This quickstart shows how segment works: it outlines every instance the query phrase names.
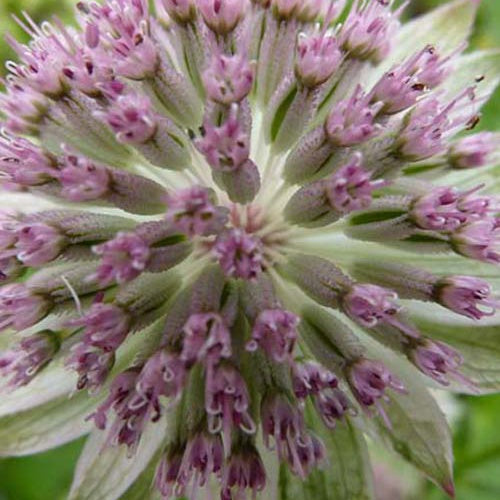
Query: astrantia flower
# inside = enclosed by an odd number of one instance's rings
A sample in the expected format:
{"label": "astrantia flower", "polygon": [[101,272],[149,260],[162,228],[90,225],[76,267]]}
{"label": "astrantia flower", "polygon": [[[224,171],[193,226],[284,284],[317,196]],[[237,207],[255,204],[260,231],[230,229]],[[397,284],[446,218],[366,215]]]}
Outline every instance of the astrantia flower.
{"label": "astrantia flower", "polygon": [[0,321],[5,349],[1,354],[0,455],[35,453],[91,432],[68,498],[222,498],[309,498],[311,490],[325,499],[372,498],[364,431],[379,437],[451,494],[453,490],[449,434],[443,416],[425,385],[469,392],[492,392],[500,382],[492,367],[497,363],[499,293],[495,288],[500,260],[500,203],[494,192],[499,138],[493,133],[466,134],[478,121],[481,107],[498,83],[498,53],[463,54],[478,1],[457,0],[406,26],[399,21],[405,3],[386,0],[104,0],[77,3],[77,24],[66,28],[59,20],[38,27],[29,17],[19,22],[33,39],[25,46],[8,37],[20,60],[9,63],[1,103],[0,176],[7,210],[0,218]]}

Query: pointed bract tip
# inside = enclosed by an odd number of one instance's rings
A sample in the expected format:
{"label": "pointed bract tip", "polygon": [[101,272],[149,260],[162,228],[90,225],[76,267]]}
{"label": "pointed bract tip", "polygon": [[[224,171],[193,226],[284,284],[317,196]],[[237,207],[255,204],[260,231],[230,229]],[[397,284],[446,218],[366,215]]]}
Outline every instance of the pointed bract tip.
{"label": "pointed bract tip", "polygon": [[449,497],[454,499],[456,494],[455,487],[452,479],[451,479],[446,482],[441,484],[441,486],[443,490]]}

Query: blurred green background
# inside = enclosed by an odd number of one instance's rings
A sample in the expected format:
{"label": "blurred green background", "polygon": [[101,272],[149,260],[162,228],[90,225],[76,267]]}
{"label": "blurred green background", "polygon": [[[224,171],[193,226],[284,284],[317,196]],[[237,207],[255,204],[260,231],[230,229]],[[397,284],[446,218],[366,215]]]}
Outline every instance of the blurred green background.
{"label": "blurred green background", "polygon": [[[456,463],[457,500],[500,500],[500,494],[500,416],[500,396],[489,396],[480,398],[456,397],[446,403],[453,408],[453,425]],[[30,457],[0,460],[0,500],[63,500],[71,482],[74,465],[83,444],[81,440],[52,451]],[[411,470],[398,466],[396,475],[392,470],[389,458],[387,466],[376,472],[381,483],[380,500],[444,500],[444,496],[437,488],[415,476]],[[64,19],[69,19],[73,2],[62,0],[0,0],[0,30],[2,34],[8,31],[21,38],[25,35],[10,18],[10,14],[26,10],[38,21],[49,17],[54,13]],[[483,0],[476,28],[472,41],[473,48],[500,47],[500,0]],[[480,127],[486,129],[500,129],[500,95],[498,91],[485,109]],[[444,0],[413,0],[407,14],[414,15],[446,1]],[[13,56],[7,45],[2,43],[0,47],[0,58],[3,74],[3,61]],[[413,491],[400,493],[409,489]]]}

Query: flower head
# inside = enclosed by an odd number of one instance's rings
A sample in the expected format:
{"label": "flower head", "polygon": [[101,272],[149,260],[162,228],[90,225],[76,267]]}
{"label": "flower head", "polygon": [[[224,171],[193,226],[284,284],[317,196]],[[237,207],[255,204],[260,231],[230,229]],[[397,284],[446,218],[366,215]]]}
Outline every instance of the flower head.
{"label": "flower head", "polygon": [[228,465],[225,467],[222,482],[221,500],[232,500],[233,494],[240,495],[248,490],[255,494],[263,490],[266,484],[266,474],[263,462],[255,448],[248,446],[231,454],[228,461]]}
{"label": "flower head", "polygon": [[211,475],[213,474],[220,478],[224,465],[224,451],[221,437],[200,433],[191,438],[188,442],[184,450],[182,457],[171,457],[165,456],[160,464],[160,468],[164,469],[157,472],[156,479],[158,487],[164,496],[169,496],[174,490],[176,493],[185,492],[190,483],[194,487],[204,488],[209,480]]}
{"label": "flower head", "polygon": [[390,10],[393,0],[377,0],[373,1],[361,0],[356,0],[343,27],[341,34],[341,38],[344,50],[351,52],[354,57],[358,57],[362,59],[372,59],[377,63],[390,52],[392,34],[398,29],[398,16],[402,8],[394,13]]}
{"label": "flower head", "polygon": [[17,330],[22,330],[34,325],[44,317],[50,307],[47,299],[31,290],[26,285],[19,283],[14,283],[0,287],[0,327],[3,329],[11,327]]}
{"label": "flower head", "polygon": [[98,116],[100,116],[104,119],[115,134],[118,141],[127,144],[140,144],[149,141],[155,134],[157,127],[157,123],[152,108],[150,100],[146,97],[133,93],[129,93],[131,94],[118,96],[105,112],[98,112]]}
{"label": "flower head", "polygon": [[262,270],[263,259],[261,242],[253,236],[239,229],[235,229],[219,236],[215,244],[213,251],[226,275],[246,279],[252,279],[257,277]]}
{"label": "flower head", "polygon": [[485,280],[468,276],[451,276],[440,281],[437,286],[440,302],[451,310],[469,317],[478,320],[485,316],[491,316],[495,314],[496,308],[500,306],[500,299],[491,296],[492,292],[491,286]]}
{"label": "flower head", "polygon": [[453,231],[460,227],[470,220],[476,215],[474,210],[468,210],[467,198],[455,190],[445,187],[434,189],[429,193],[417,198],[413,205],[412,211],[412,215],[417,225],[424,229],[443,231]]}
{"label": "flower head", "polygon": [[0,372],[2,376],[9,379],[7,385],[12,388],[22,386],[27,384],[35,377],[38,372],[52,360],[59,347],[59,341],[56,334],[52,332],[41,332],[24,339],[11,349],[0,356]]}
{"label": "flower head", "polygon": [[446,148],[446,139],[461,127],[466,128],[476,117],[475,107],[470,105],[475,99],[474,87],[470,87],[446,104],[442,104],[437,98],[430,97],[420,102],[409,115],[401,133],[399,141],[400,147],[400,152],[404,157],[414,161],[428,158],[443,152]]}
{"label": "flower head", "polygon": [[313,399],[316,409],[327,427],[334,429],[337,421],[341,419],[347,412],[351,405],[348,398],[338,387],[338,378],[332,373],[316,362],[309,361],[304,363],[300,363],[294,366],[293,371],[293,386],[295,394],[299,400],[305,400],[309,395]]}
{"label": "flower head", "polygon": [[370,104],[371,96],[364,93],[361,86],[357,86],[351,97],[340,102],[333,108],[325,123],[325,127],[328,138],[336,145],[347,147],[356,145],[365,141],[377,135],[381,130],[379,126],[375,123],[376,116],[382,107],[382,103]]}
{"label": "flower head", "polygon": [[60,169],[57,176],[61,184],[62,188],[61,193],[63,197],[76,202],[96,200],[102,197],[108,193],[110,186],[110,175],[105,167],[95,163],[84,157],[72,154],[66,154],[65,163]]}
{"label": "flower head", "polygon": [[364,409],[375,406],[386,422],[390,423],[380,401],[388,400],[388,396],[384,393],[388,388],[398,392],[405,392],[404,384],[398,379],[380,362],[365,359],[361,359],[348,369],[348,381],[355,397]]}
{"label": "flower head", "polygon": [[57,228],[43,223],[26,223],[20,225],[16,232],[17,237],[17,241],[15,246],[17,251],[17,257],[24,265],[35,267],[39,266],[51,261],[60,254],[66,243],[66,239]]}
{"label": "flower head", "polygon": [[280,309],[262,311],[257,318],[253,327],[251,341],[246,344],[247,350],[252,351],[260,347],[266,352],[266,354],[277,362],[282,362],[293,353],[295,342],[297,338],[297,332],[296,328],[300,320],[294,313]]}
{"label": "flower head", "polygon": [[398,295],[389,290],[377,286],[366,284],[368,285],[354,285],[347,295],[344,297],[343,302],[346,313],[352,318],[365,326],[370,327],[375,326],[378,322],[390,317],[397,313],[400,307],[395,301]]}
{"label": "flower head", "polygon": [[135,278],[145,270],[150,254],[150,249],[148,244],[137,233],[127,233],[121,232],[114,239],[93,248],[94,253],[101,258],[101,263],[98,269],[95,277],[103,284],[107,284],[115,280],[119,283],[123,283],[131,280]]}
{"label": "flower head", "polygon": [[166,202],[168,207],[166,215],[166,220],[177,230],[190,236],[198,235],[205,236],[212,234],[216,234],[224,227],[227,220],[227,209],[213,205],[211,194],[207,189],[200,186],[193,186],[193,187],[168,195]]}
{"label": "flower head", "polygon": [[0,175],[3,180],[24,187],[41,184],[49,180],[57,174],[53,158],[48,154],[31,142],[23,138],[15,138],[7,137],[0,137]]}
{"label": "flower head", "polygon": [[248,5],[247,0],[198,0],[198,7],[204,20],[208,27],[216,33],[221,35],[225,35],[233,30],[242,18]]}
{"label": "flower head", "polygon": [[264,443],[267,447],[271,447],[270,438],[273,438],[279,459],[288,463],[293,471],[300,476],[305,477],[306,473],[302,468],[302,464],[300,458],[300,447],[307,447],[309,437],[306,433],[303,416],[300,410],[291,406],[289,402],[283,397],[279,395],[272,395],[263,401],[261,413]]}
{"label": "flower head", "polygon": [[390,114],[397,113],[413,106],[427,92],[445,79],[449,71],[447,64],[450,58],[441,58],[435,48],[427,45],[422,51],[418,52],[403,63],[394,67],[379,80],[372,91],[374,102],[384,102],[383,112]]}
{"label": "flower head", "polygon": [[466,224],[452,235],[452,242],[459,253],[468,257],[497,265],[500,261],[500,220],[496,218],[487,217]]}
{"label": "flower head", "polygon": [[209,66],[203,74],[203,78],[205,89],[209,98],[214,101],[221,104],[226,105],[239,102],[245,98],[250,92],[253,85],[254,71],[252,66],[243,54],[237,54],[229,56],[223,54],[219,54],[214,57]]}
{"label": "flower head", "polygon": [[481,132],[464,138],[463,138],[453,144],[450,149],[448,154],[452,165],[456,168],[464,169],[481,167],[492,163],[495,161],[498,150],[498,137],[494,134],[490,132]]}
{"label": "flower head", "polygon": [[435,380],[442,385],[446,386],[450,384],[450,378],[469,386],[474,385],[458,371],[463,363],[463,357],[455,350],[449,346],[441,342],[424,340],[415,347],[410,353],[410,357],[417,367],[421,371]]}
{"label": "flower head", "polygon": [[222,432],[227,441],[233,428],[241,430],[246,433],[251,434],[255,433],[255,424],[249,412],[250,397],[248,391],[245,381],[236,368],[229,365],[220,364],[216,368],[207,370],[207,377],[205,389],[205,405],[208,418],[208,424],[210,432],[215,433]]}
{"label": "flower head", "polygon": [[162,0],[162,4],[165,8],[170,16],[174,18],[178,22],[182,23],[191,21],[195,18],[197,13],[195,0]]}
{"label": "flower head", "polygon": [[350,162],[339,169],[326,180],[326,187],[327,197],[330,204],[337,212],[343,213],[347,213],[367,207],[371,204],[373,191],[383,186],[386,181],[380,180],[375,181],[371,179],[371,174],[362,167],[362,155],[355,155]]}
{"label": "flower head", "polygon": [[202,313],[192,315],[184,326],[184,330],[185,334],[181,358],[186,364],[191,365],[198,361],[204,360],[208,365],[217,365],[222,358],[229,358],[231,355],[231,338],[229,330],[221,316],[213,313]]}
{"label": "flower head", "polygon": [[[363,447],[366,418],[382,418],[390,442],[401,442],[401,414],[426,440],[427,432],[440,441],[433,453],[450,448],[441,414],[425,391],[425,377],[446,387],[453,381],[466,390],[491,391],[491,376],[478,373],[494,359],[480,327],[469,329],[470,342],[460,342],[460,352],[438,340],[471,319],[491,332],[498,326],[499,292],[486,278],[500,262],[500,202],[493,190],[498,134],[486,132],[456,136],[475,127],[479,109],[497,83],[490,53],[462,56],[476,1],[459,0],[400,31],[403,0],[103,0],[77,2],[75,23],[68,26],[56,18],[39,26],[27,15],[17,21],[31,39],[26,45],[7,37],[19,60],[9,62],[0,98],[0,183],[17,212],[0,212],[0,329],[11,346],[0,353],[1,389],[11,391],[1,408],[17,416],[2,419],[2,435],[12,435],[21,454],[80,436],[86,419],[102,433],[99,461],[89,460],[90,445],[78,470],[78,488],[101,477],[107,489],[90,494],[115,498],[130,492],[172,500],[209,493],[227,500],[269,495],[266,484],[282,496],[292,473],[314,490],[327,484],[325,462],[354,464],[352,454]],[[337,446],[333,457],[328,432],[355,439],[357,446]],[[120,484],[110,481],[124,452],[133,466],[120,468]],[[40,411],[46,422],[64,422],[40,438]],[[280,462],[278,483],[268,469],[273,452]],[[469,343],[486,357],[483,364],[470,362]],[[422,423],[413,409],[420,404],[432,415]],[[30,439],[30,422],[36,422],[37,440]],[[96,462],[111,474],[94,473]],[[58,384],[63,367],[71,376]],[[469,265],[470,276],[456,273]],[[352,418],[360,408],[365,418]],[[448,478],[442,488],[453,490]]]}
{"label": "flower head", "polygon": [[295,69],[298,79],[304,86],[313,88],[327,81],[339,67],[343,57],[342,53],[339,48],[336,38],[331,36],[320,35],[318,36],[302,36],[299,40],[297,46],[297,59]]}
{"label": "flower head", "polygon": [[200,151],[205,157],[210,166],[215,170],[229,172],[237,170],[249,157],[249,138],[247,133],[242,128],[237,116],[237,107],[233,106],[227,119],[220,127],[215,127],[211,124],[204,125],[204,134],[202,138],[197,141],[197,146]]}
{"label": "flower head", "polygon": [[115,351],[123,341],[129,330],[129,325],[130,319],[124,311],[118,307],[111,304],[107,304],[100,302],[96,302],[85,315],[80,318],[70,322],[71,327],[84,327],[84,334],[85,342],[95,347],[98,347],[105,351]]}

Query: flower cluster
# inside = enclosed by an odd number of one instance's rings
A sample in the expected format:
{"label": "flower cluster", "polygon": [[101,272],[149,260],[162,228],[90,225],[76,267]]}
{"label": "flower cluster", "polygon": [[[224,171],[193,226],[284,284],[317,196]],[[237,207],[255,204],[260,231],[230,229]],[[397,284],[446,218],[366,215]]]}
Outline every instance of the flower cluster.
{"label": "flower cluster", "polygon": [[[497,84],[487,55],[464,56],[466,29],[433,46],[421,37],[422,23],[452,29],[448,16],[473,20],[477,1],[459,0],[404,28],[399,20],[406,3],[395,10],[393,0],[322,0],[104,0],[77,3],[76,27],[66,27],[58,20],[38,26],[28,17],[20,23],[32,39],[27,46],[7,37],[20,62],[9,63],[1,103],[0,184],[25,201],[26,210],[1,212],[0,229],[0,326],[15,343],[0,355],[0,372],[7,398],[24,411],[51,412],[75,404],[73,431],[48,430],[47,447],[77,436],[85,421],[92,421],[114,463],[123,463],[122,445],[144,470],[127,466],[122,485],[114,484],[106,498],[120,498],[127,488],[156,488],[163,498],[172,499],[217,487],[222,500],[253,498],[272,484],[267,447],[281,464],[279,486],[323,477],[322,465],[329,460],[331,435],[348,432],[356,447],[337,446],[334,464],[345,455],[354,474],[361,447],[362,431],[375,425],[399,444],[405,442],[412,415],[401,416],[408,404],[421,398],[438,423],[426,422],[423,431],[446,444],[441,415],[424,385],[448,386],[470,392],[482,390],[483,379],[468,362],[467,344],[454,336],[453,327],[488,318],[494,325],[500,300],[486,279],[500,262],[500,204],[490,185],[499,151],[497,134],[484,132],[455,136],[476,126],[480,107]],[[89,464],[100,464],[87,447],[73,489],[99,475]],[[420,455],[415,463],[451,493],[451,477],[435,476]],[[55,388],[61,368],[70,375]]]}

